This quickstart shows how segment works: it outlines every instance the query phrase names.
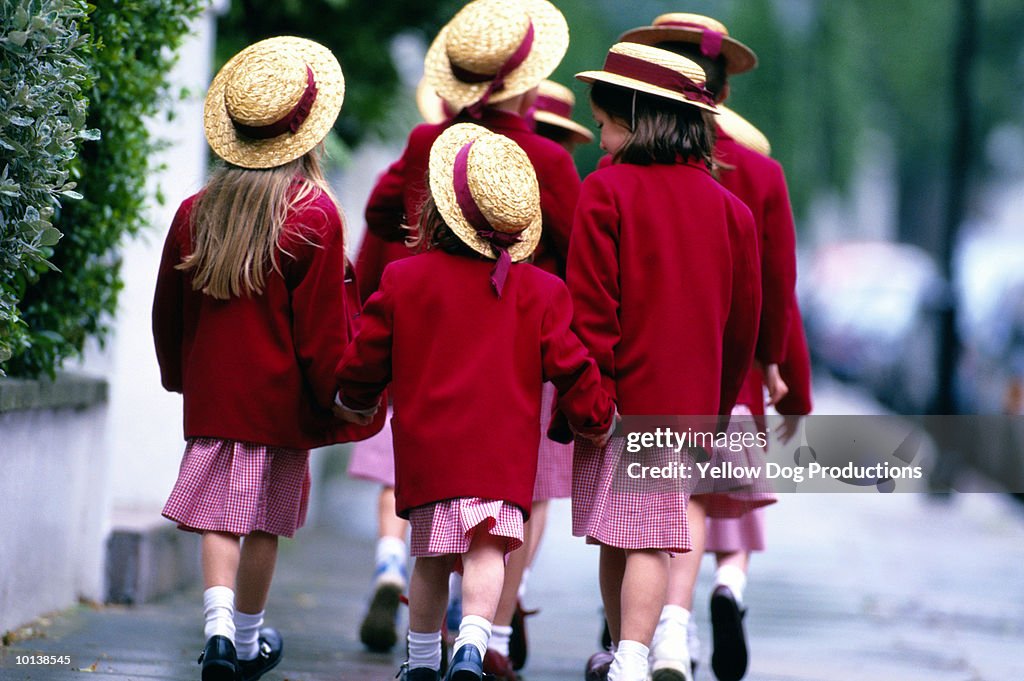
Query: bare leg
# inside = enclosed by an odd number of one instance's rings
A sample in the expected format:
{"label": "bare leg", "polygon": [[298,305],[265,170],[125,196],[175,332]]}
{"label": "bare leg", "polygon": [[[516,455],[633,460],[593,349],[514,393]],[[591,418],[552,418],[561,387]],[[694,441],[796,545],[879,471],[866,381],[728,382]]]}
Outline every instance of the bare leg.
{"label": "bare leg", "polygon": [[394,537],[405,541],[408,532],[409,522],[397,515],[396,510],[395,491],[393,486],[382,486],[378,499],[378,537]]}
{"label": "bare leg", "polygon": [[625,566],[622,582],[620,640],[636,641],[649,646],[653,637],[665,598],[668,575],[668,554],[659,550],[626,551]]}
{"label": "bare leg", "polygon": [[217,532],[205,532],[202,536],[202,565],[204,577],[204,589],[216,586],[224,586],[234,590],[240,559],[240,542],[239,537],[230,534]]}
{"label": "bare leg", "polygon": [[626,554],[624,550],[601,544],[600,548],[599,569],[599,581],[606,618],[613,643],[617,644],[621,637],[622,590],[624,573],[626,568]]}
{"label": "bare leg", "polygon": [[694,591],[705,547],[705,507],[699,497],[691,497],[687,505],[687,519],[691,537],[692,550],[687,553],[675,555],[670,562],[666,604],[679,606],[688,610],[692,610]]}
{"label": "bare leg", "polygon": [[500,598],[505,577],[505,563],[504,558],[507,538],[495,536],[483,531],[476,531],[468,551],[463,556],[463,616],[479,616],[493,623]]}
{"label": "bare leg", "polygon": [[545,531],[548,514],[549,504],[548,500],[533,501],[530,519],[526,524],[524,528],[526,534],[524,547],[527,551],[526,566],[530,567],[534,562],[537,554]]}
{"label": "bare leg", "polygon": [[[504,570],[504,580],[494,617],[494,624],[500,626],[510,626],[517,606],[518,589],[529,557],[527,548],[525,544],[518,549],[509,554],[508,560]],[[533,525],[533,518],[524,525],[524,532],[528,532],[527,528]]]}
{"label": "bare leg", "polygon": [[720,552],[716,553],[716,564],[720,567],[728,565],[734,566],[741,570],[746,574],[749,568],[750,552],[746,551],[735,551],[731,552]]}
{"label": "bare leg", "polygon": [[444,614],[448,596],[448,577],[456,563],[454,554],[436,557],[420,557],[415,560],[409,587],[409,627],[411,631],[423,633],[438,631]]}
{"label": "bare leg", "polygon": [[241,548],[237,581],[236,610],[245,613],[255,614],[264,610],[275,569],[278,550],[278,536],[261,532],[253,532],[244,539]]}

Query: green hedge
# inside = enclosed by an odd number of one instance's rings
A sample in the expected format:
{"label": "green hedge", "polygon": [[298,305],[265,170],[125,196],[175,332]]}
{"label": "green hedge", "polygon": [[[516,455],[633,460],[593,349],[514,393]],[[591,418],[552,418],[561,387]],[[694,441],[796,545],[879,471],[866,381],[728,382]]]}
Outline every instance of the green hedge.
{"label": "green hedge", "polygon": [[[164,110],[175,93],[170,92],[165,78],[174,61],[174,53],[187,34],[189,24],[207,5],[206,0],[105,0],[96,9],[90,6],[89,20],[80,27],[86,33],[91,86],[86,92],[90,105],[84,122],[80,116],[71,122],[86,130],[98,130],[103,137],[84,145],[74,167],[82,200],[66,203],[54,224],[65,235],[48,260],[61,271],[33,278],[22,275],[21,317],[27,326],[27,342],[19,342],[6,366],[9,374],[27,376],[53,373],[66,358],[79,356],[89,336],[102,340],[107,335],[122,284],[117,246],[127,237],[137,234],[147,223],[147,178],[156,170],[150,160],[160,144],[147,132],[146,119]],[[63,4],[18,0],[25,8]]]}
{"label": "green hedge", "polygon": [[17,305],[27,289],[49,266],[47,261],[62,234],[52,224],[60,209],[60,199],[79,198],[69,178],[80,140],[96,138],[96,132],[87,130],[86,114],[87,102],[83,89],[88,87],[88,71],[85,56],[89,40],[78,29],[87,12],[84,0],[19,1],[3,0],[0,18],[0,150],[0,362],[26,350],[32,339]]}

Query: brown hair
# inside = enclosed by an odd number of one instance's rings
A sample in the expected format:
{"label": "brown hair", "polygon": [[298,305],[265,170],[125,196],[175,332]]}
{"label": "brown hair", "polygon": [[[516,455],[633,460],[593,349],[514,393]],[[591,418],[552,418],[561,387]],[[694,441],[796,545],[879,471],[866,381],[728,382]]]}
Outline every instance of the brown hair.
{"label": "brown hair", "polygon": [[283,165],[267,169],[249,169],[225,163],[218,164],[194,205],[190,216],[192,231],[192,251],[176,268],[193,272],[192,288],[218,299],[263,293],[268,269],[281,273],[278,258],[281,234],[289,212],[300,206],[307,205],[324,193],[331,198],[344,225],[338,203],[323,174],[316,150]]}
{"label": "brown hair", "polygon": [[715,140],[715,128],[711,113],[702,108],[599,81],[595,81],[590,92],[591,102],[630,131],[624,144],[613,156],[613,161],[641,165],[676,163],[680,157],[685,161],[691,159],[703,162],[710,170],[714,169],[712,157]]}
{"label": "brown hair", "polygon": [[449,227],[440,213],[432,196],[428,194],[422,205],[416,234],[406,240],[407,245],[418,253],[438,248],[448,253],[477,258],[483,258],[478,253],[464,243]]}

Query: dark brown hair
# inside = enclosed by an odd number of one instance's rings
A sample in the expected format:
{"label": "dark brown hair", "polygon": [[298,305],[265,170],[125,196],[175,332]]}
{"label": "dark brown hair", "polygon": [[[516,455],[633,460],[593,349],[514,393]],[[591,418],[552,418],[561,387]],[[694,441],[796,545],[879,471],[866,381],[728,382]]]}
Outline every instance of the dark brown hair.
{"label": "dark brown hair", "polygon": [[483,257],[467,245],[451,230],[440,213],[432,196],[428,195],[422,206],[416,234],[407,238],[407,244],[417,253],[439,248],[447,253],[478,258]]}
{"label": "dark brown hair", "polygon": [[615,162],[643,165],[676,163],[680,158],[685,161],[693,159],[704,163],[709,170],[713,169],[712,157],[715,140],[715,127],[711,113],[698,107],[596,80],[590,94],[592,103],[630,131],[624,144],[612,157]]}

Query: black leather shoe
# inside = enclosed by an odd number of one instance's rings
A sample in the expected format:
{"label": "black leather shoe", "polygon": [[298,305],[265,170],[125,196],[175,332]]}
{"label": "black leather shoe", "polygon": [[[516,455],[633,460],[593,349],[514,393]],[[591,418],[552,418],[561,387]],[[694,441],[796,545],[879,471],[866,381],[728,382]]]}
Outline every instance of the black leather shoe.
{"label": "black leather shoe", "polygon": [[483,664],[482,657],[475,646],[467,644],[455,651],[450,661],[446,681],[480,681],[483,677]]}
{"label": "black leather shoe", "polygon": [[240,660],[239,664],[241,681],[255,681],[280,663],[283,653],[283,640],[276,628],[262,628],[259,633],[257,657],[252,660]]}
{"label": "black leather shoe", "polygon": [[746,673],[748,662],[748,651],[743,624],[743,620],[746,610],[740,608],[731,590],[724,586],[719,586],[714,589],[710,602],[713,647],[711,665],[716,677],[721,681],[740,681]]}
{"label": "black leather shoe", "polygon": [[207,640],[204,650],[199,657],[198,662],[202,664],[201,673],[201,681],[238,681],[239,669],[234,644],[227,638],[216,634]]}
{"label": "black leather shoe", "polygon": [[607,679],[611,664],[614,658],[613,654],[609,651],[602,650],[591,656],[586,663],[584,677],[586,681],[606,681]]}
{"label": "black leather shoe", "polygon": [[397,677],[401,681],[440,681],[441,677],[440,672],[432,669],[420,667],[419,668],[409,669],[407,661],[402,666]]}

